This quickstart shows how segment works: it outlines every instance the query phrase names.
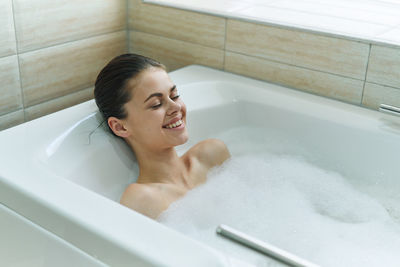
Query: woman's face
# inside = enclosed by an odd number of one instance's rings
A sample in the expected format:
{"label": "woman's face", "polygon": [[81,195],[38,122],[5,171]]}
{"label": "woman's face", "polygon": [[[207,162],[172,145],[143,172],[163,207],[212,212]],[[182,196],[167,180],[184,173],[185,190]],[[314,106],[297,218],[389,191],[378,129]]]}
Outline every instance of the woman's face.
{"label": "woman's face", "polygon": [[188,139],[188,135],[186,127],[186,107],[183,101],[179,98],[178,90],[167,74],[162,68],[150,67],[139,74],[139,76],[129,82],[127,87],[131,89],[132,96],[131,100],[124,105],[128,115],[124,121],[127,129],[130,133],[129,138],[133,141],[133,145],[138,144],[144,145],[149,149],[160,149],[173,147],[185,143]]}

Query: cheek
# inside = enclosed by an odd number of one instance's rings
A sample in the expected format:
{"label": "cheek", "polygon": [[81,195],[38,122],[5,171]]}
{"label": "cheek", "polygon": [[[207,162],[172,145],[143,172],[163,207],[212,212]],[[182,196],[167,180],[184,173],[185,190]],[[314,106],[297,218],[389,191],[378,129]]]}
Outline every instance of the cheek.
{"label": "cheek", "polygon": [[163,118],[161,113],[157,111],[150,111],[152,112],[147,112],[140,114],[136,114],[136,118],[130,121],[130,126],[134,135],[143,137],[147,137],[150,135],[154,134],[156,129],[158,129],[162,126]]}
{"label": "cheek", "polygon": [[161,109],[153,111],[152,111],[146,114],[143,114],[142,119],[142,123],[141,123],[147,131],[152,132],[153,132],[154,129],[162,127],[162,125],[164,121],[165,112]]}

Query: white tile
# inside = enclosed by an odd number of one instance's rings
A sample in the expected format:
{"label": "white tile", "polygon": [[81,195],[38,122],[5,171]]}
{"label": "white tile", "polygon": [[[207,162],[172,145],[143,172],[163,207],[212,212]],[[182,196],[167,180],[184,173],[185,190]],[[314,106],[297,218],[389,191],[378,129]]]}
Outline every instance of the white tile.
{"label": "white tile", "polygon": [[398,14],[390,14],[373,9],[363,9],[359,7],[355,7],[351,9],[347,7],[343,6],[331,5],[336,1],[331,1],[331,3],[322,3],[314,1],[303,1],[283,0],[268,4],[268,6],[273,7],[296,11],[300,11],[305,13],[312,14],[327,16],[335,18],[342,18],[357,22],[364,22],[388,26],[395,26],[400,24],[400,7]]}
{"label": "white tile", "polygon": [[243,0],[243,2],[247,2],[253,4],[265,4],[269,2],[274,2],[279,1],[281,0]]}
{"label": "white tile", "polygon": [[[155,0],[153,1],[144,1],[151,3],[164,4],[170,6],[178,7],[192,10],[196,10],[205,12],[220,13],[227,13],[252,6],[254,4],[239,0],[221,0],[217,1],[211,0],[193,0],[189,1],[185,0]],[[275,1],[273,0],[263,0],[267,2],[270,1]]]}
{"label": "white tile", "polygon": [[397,2],[397,4],[384,3],[383,1],[375,0],[333,0],[298,0],[304,2],[315,3],[313,4],[318,5],[333,6],[346,9],[350,11],[356,10],[367,11],[372,11],[381,14],[393,15],[395,16],[399,14],[400,2]]}
{"label": "white tile", "polygon": [[389,3],[398,4],[396,5],[400,4],[399,0],[383,0],[382,2]]}
{"label": "white tile", "polygon": [[219,10],[227,12],[232,12],[237,10],[246,8],[251,6],[253,4],[240,1],[226,0],[214,1],[210,0],[206,1],[198,0],[193,1],[195,2],[199,5],[203,6],[203,8],[207,9]]}
{"label": "white tile", "polygon": [[400,27],[396,28],[395,28],[384,33],[376,36],[375,40],[380,40],[380,41],[393,43],[400,44]]}
{"label": "white tile", "polygon": [[370,23],[353,21],[347,19],[311,14],[303,12],[264,6],[255,6],[253,7],[235,12],[237,15],[255,19],[267,22],[305,28],[317,31],[329,32],[338,34],[349,35],[353,37],[360,37],[362,38],[374,36],[387,28],[386,26],[378,25]]}

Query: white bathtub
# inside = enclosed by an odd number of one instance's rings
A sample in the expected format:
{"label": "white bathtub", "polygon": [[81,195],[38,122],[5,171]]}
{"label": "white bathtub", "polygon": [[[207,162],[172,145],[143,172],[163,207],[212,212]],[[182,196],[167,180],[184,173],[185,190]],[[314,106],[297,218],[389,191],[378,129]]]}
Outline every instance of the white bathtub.
{"label": "white bathtub", "polygon": [[[126,185],[134,180],[137,170],[132,153],[123,142],[113,137],[101,127],[97,128],[100,121],[94,101],[84,103],[1,132],[0,137],[0,200],[3,205],[79,249],[97,261],[114,266],[227,266],[228,260],[213,249],[118,204],[119,197]],[[317,164],[351,178],[353,184],[385,205],[395,219],[400,221],[400,166],[398,156],[400,149],[400,118],[340,102],[200,66],[190,66],[169,74],[176,84],[188,108],[188,126],[191,142],[177,149],[181,153],[190,145],[200,140],[211,137],[224,130],[239,126],[262,126],[283,133],[307,148],[306,154]]]}

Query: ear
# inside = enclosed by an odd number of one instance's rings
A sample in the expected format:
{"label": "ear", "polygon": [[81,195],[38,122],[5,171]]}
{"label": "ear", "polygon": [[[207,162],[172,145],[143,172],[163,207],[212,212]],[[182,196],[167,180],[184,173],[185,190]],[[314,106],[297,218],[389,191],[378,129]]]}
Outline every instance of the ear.
{"label": "ear", "polygon": [[125,138],[129,137],[130,133],[126,128],[123,121],[115,117],[109,117],[107,122],[111,130],[118,136]]}

